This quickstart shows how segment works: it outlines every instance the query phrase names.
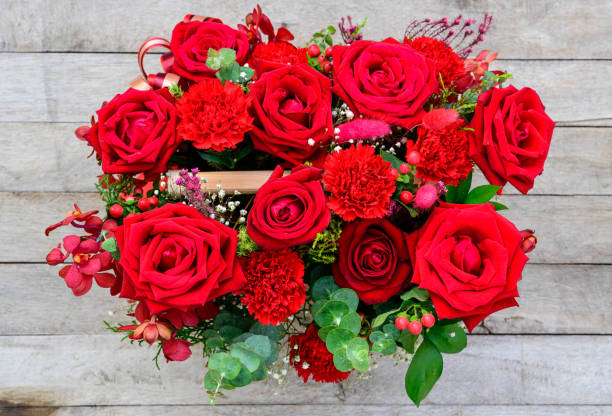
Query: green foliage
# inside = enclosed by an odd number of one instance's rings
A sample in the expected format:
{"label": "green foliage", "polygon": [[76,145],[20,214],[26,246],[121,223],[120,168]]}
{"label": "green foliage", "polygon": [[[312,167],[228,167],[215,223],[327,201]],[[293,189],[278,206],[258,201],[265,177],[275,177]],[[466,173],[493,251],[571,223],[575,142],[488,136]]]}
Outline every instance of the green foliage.
{"label": "green foliage", "polygon": [[308,252],[310,258],[315,262],[326,264],[331,264],[335,262],[338,249],[337,248],[337,244],[342,232],[342,221],[336,217],[332,217],[331,221],[326,229],[320,233],[317,234]]}
{"label": "green foliage", "polygon": [[455,323],[445,325],[435,325],[425,332],[425,338],[431,341],[440,352],[452,354],[462,351],[467,346],[467,337],[463,328]]}
{"label": "green foliage", "polygon": [[215,74],[220,81],[224,83],[228,81],[245,86],[248,81],[254,76],[254,70],[248,67],[244,66],[241,67],[236,61],[236,51],[229,48],[222,48],[218,51],[214,49],[210,48],[207,54],[206,65],[209,69],[217,71]]}
{"label": "green foliage", "polygon": [[95,186],[100,195],[102,200],[106,203],[107,213],[111,205],[118,204],[124,208],[124,215],[131,213],[138,213],[140,212],[137,207],[138,200],[126,201],[119,197],[123,194],[130,195],[135,191],[135,179],[130,176],[119,175],[119,181],[113,182],[113,175],[106,174],[101,177],[99,182],[95,184]]}
{"label": "green foliage", "polygon": [[408,308],[418,303],[423,302],[427,302],[429,299],[429,295],[427,291],[419,288],[415,286],[406,292],[399,296],[402,302],[398,307],[390,309],[380,314],[376,317],[372,323],[372,328],[378,327],[382,325],[386,322],[388,318],[393,316],[399,312],[405,311]]}
{"label": "green foliage", "polygon": [[247,257],[253,252],[259,250],[259,246],[251,239],[247,232],[246,226],[241,226],[238,231],[238,239],[237,252],[238,256]]}
{"label": "green foliage", "polygon": [[[490,202],[490,199],[496,195],[500,187],[495,185],[482,185],[470,190],[472,181],[472,173],[471,171],[467,178],[460,182],[458,186],[447,185],[447,192],[445,198],[446,202],[460,204],[480,204]],[[509,209],[504,205],[494,201],[491,201],[496,210]]]}
{"label": "green foliage", "polygon": [[213,168],[222,170],[223,169],[235,169],[238,163],[253,152],[254,148],[250,142],[245,141],[236,149],[228,149],[220,152],[211,150],[203,151],[197,151],[197,153],[201,159],[209,163]]}
{"label": "green foliage", "polygon": [[184,92],[180,86],[181,85],[175,84],[171,84],[168,88],[169,92],[177,99],[181,98],[183,96]]}
{"label": "green foliage", "polygon": [[[116,260],[120,260],[120,253],[116,239],[113,237],[106,239],[102,242],[101,247],[104,250],[110,253],[112,257]],[[103,234],[106,235],[105,231]]]}
{"label": "green foliage", "polygon": [[315,301],[331,299],[332,294],[336,291],[340,289],[336,284],[334,280],[333,276],[325,276],[320,278],[313,284],[312,289],[312,297]]}
{"label": "green foliage", "polygon": [[405,387],[407,394],[415,404],[418,407],[423,399],[425,398],[441,375],[443,368],[443,360],[440,353],[433,343],[426,338],[418,348],[405,375]]}
{"label": "green foliage", "polygon": [[505,73],[498,75],[490,71],[485,71],[485,74],[478,85],[464,92],[456,102],[450,107],[456,109],[460,114],[465,115],[473,113],[477,103],[478,96],[482,93],[498,85],[500,88],[506,80],[513,78],[511,74]]}

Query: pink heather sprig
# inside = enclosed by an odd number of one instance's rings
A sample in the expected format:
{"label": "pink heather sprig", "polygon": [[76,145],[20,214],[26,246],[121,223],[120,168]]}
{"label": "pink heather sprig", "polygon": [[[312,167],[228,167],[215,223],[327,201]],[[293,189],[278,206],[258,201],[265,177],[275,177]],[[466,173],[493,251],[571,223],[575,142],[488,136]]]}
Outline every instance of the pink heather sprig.
{"label": "pink heather sprig", "polygon": [[363,39],[363,34],[359,33],[360,28],[364,25],[357,26],[352,23],[351,16],[347,16],[348,28],[345,24],[345,19],[343,16],[338,24],[339,29],[344,42],[348,45],[356,41]]}
{"label": "pink heather sprig", "polygon": [[485,13],[482,21],[478,26],[478,30],[472,29],[477,19],[463,19],[461,14],[451,21],[446,17],[433,21],[429,18],[419,20],[415,20],[408,25],[405,32],[405,36],[410,39],[422,36],[425,36],[438,39],[444,42],[456,52],[460,56],[464,58],[474,51],[474,46],[483,41],[485,35],[490,29],[492,22],[492,16]]}
{"label": "pink heather sprig", "polygon": [[[183,194],[186,204],[193,207],[205,215],[226,225],[230,225],[232,217],[240,204],[239,200],[232,200],[231,196],[228,197],[220,185],[217,185],[216,192],[202,191],[203,186],[206,187],[206,179],[202,182],[198,176],[199,168],[194,168],[189,171],[186,169],[181,169],[175,183],[185,189]],[[238,223],[245,223],[246,210],[239,210],[239,214]],[[233,195],[241,194],[236,190]]]}

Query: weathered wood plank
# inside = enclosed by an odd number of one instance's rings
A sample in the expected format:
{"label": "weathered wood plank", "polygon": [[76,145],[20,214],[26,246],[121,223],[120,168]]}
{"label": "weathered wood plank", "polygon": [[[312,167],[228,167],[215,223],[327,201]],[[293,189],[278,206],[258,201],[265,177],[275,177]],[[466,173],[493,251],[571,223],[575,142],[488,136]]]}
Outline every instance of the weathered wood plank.
{"label": "weathered wood plank", "polygon": [[[532,228],[536,230],[539,240],[538,247],[531,255],[532,263],[612,263],[612,232],[610,232],[612,217],[612,196],[542,196],[504,195],[498,199],[511,209],[502,213],[516,224],[519,229]],[[38,262],[43,261],[47,253],[64,236],[73,231],[67,227],[55,231],[50,238],[44,238],[43,230],[49,225],[60,221],[68,210],[72,208],[72,203],[77,201],[82,209],[102,209],[102,204],[97,194],[67,193],[0,193],[0,236],[5,243],[0,256],[0,262]]]}
{"label": "weathered wood plank", "polygon": [[218,404],[214,406],[197,405],[189,406],[109,406],[57,407],[0,407],[0,414],[7,416],[147,416],[154,414],[193,416],[209,415],[214,416],[257,416],[273,414],[299,416],[367,416],[376,415],[399,416],[419,416],[425,414],[429,416],[515,416],[519,415],[526,416],[605,416],[612,413],[612,406],[564,406],[552,405],[538,406],[526,405],[522,406],[502,405],[487,406],[479,405],[450,406],[438,405],[423,405],[419,408],[409,405],[278,405],[270,406],[228,405]]}
{"label": "weathered wood plank", "polygon": [[[499,51],[502,56],[509,58],[612,58],[608,28],[612,12],[609,3],[596,0],[577,2],[553,0],[534,2],[527,0],[504,2],[489,0],[412,2],[408,4],[400,0],[386,0],[375,5],[358,1],[338,2],[325,2],[321,0],[293,4],[289,8],[282,0],[265,0],[260,3],[275,25],[285,25],[295,34],[297,43],[305,43],[314,32],[330,24],[335,25],[341,16],[351,14],[357,22],[368,16],[365,33],[367,38],[380,39],[392,36],[401,38],[408,23],[415,18],[448,16],[450,20],[460,13],[466,16],[479,17],[486,11],[494,16],[493,30],[487,34],[483,47]],[[178,5],[170,1],[147,2],[143,1],[123,2],[119,0],[88,2],[66,0],[59,2],[7,0],[3,2],[3,12],[0,18],[0,51],[60,51],[135,52],[142,42],[152,36],[169,37],[174,26],[187,12],[219,17],[232,26],[243,22],[244,17],[253,7],[253,2],[242,0],[233,2],[230,8],[214,1],[186,1]],[[313,10],[326,10],[315,14]]]}
{"label": "weathered wood plank", "polygon": [[[154,350],[119,342],[119,335],[104,335],[40,337],[34,336],[20,337],[0,336],[0,353],[7,358],[0,369],[0,401],[23,404],[33,397],[49,406],[100,405],[178,405],[207,404],[208,400],[202,388],[203,366],[197,362],[198,351],[194,351],[194,361],[164,364],[159,372],[150,360]],[[612,362],[608,359],[612,351],[612,336],[470,336],[466,350],[457,355],[445,356],[444,374],[424,404],[453,405],[467,405],[475,403],[483,405],[534,405],[541,404],[612,405],[612,384],[606,382],[612,375]],[[407,365],[381,358],[369,378],[356,381],[353,375],[341,390],[335,386],[298,382],[293,370],[289,368],[288,383],[281,389],[259,383],[230,392],[219,403],[232,404],[320,404],[383,405],[390,403],[397,405],[410,405],[409,399],[405,396],[403,376]]]}
{"label": "weathered wood plank", "polygon": [[[97,110],[102,102],[127,89],[130,81],[139,75],[135,54],[98,54],[30,53],[24,54],[0,53],[0,64],[5,70],[4,79],[11,81],[0,84],[0,121],[42,121],[88,123],[91,115]],[[612,117],[607,93],[612,87],[612,65],[606,61],[504,61],[495,63],[494,68],[507,70],[515,76],[513,84],[519,87],[528,85],[539,92],[550,116],[556,121],[567,122],[586,120],[597,120],[598,125],[607,125]]]}
{"label": "weathered wood plank", "polygon": [[[610,294],[612,290],[612,266],[528,265],[519,286],[521,296],[518,300],[521,307],[507,309],[496,313],[485,320],[484,326],[476,329],[476,333],[509,334],[612,334],[612,310],[610,306]],[[4,335],[55,335],[100,334],[109,333],[102,321],[106,320],[112,323],[129,323],[132,319],[125,316],[128,301],[110,296],[107,290],[95,287],[84,297],[74,297],[57,273],[60,267],[52,268],[44,264],[0,264],[0,302],[3,306],[3,318],[0,322],[0,333]]]}
{"label": "weathered wood plank", "polygon": [[[4,149],[4,156],[0,162],[0,191],[73,192],[93,192],[95,177],[102,172],[94,158],[87,158],[91,150],[85,143],[76,140],[72,132],[79,124],[65,123],[26,123],[10,122],[0,124],[0,148]],[[530,191],[530,195],[545,194],[561,195],[566,194],[612,194],[612,129],[602,128],[558,128],[555,133],[543,176],[537,177],[535,187]],[[513,194],[519,193],[510,184],[503,192]],[[486,183],[483,175],[476,175],[475,184]]]}

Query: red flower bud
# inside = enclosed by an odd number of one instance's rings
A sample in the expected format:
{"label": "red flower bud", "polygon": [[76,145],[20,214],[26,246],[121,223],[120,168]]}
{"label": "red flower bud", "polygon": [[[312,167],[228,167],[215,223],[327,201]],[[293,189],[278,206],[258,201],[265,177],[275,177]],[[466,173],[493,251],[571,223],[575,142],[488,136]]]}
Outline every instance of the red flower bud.
{"label": "red flower bud", "polygon": [[521,244],[521,249],[525,252],[523,253],[528,253],[535,249],[537,243],[537,239],[534,234],[534,230],[527,229],[521,231],[521,235],[523,238],[523,240]]}
{"label": "red flower bud", "polygon": [[60,264],[68,257],[68,254],[64,255],[61,250],[61,246],[59,243],[58,246],[50,251],[46,258],[47,263],[52,266]]}

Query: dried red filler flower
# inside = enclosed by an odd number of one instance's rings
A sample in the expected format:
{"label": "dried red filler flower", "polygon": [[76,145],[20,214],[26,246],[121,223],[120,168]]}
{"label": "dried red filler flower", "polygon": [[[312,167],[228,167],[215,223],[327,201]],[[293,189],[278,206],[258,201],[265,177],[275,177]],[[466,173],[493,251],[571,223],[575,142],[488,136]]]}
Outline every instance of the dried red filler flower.
{"label": "dried red filler flower", "polygon": [[422,36],[414,39],[406,39],[404,42],[434,61],[436,65],[436,70],[441,74],[445,87],[462,76],[466,73],[463,59],[454,52],[452,48],[442,41],[430,37]]}
{"label": "dried red filler flower", "polygon": [[436,130],[420,126],[418,130],[418,139],[415,145],[421,155],[417,168],[417,176],[427,182],[440,180],[448,184],[455,185],[467,177],[472,168],[468,152],[468,142],[471,132],[461,129],[466,123],[462,120],[458,120],[442,129]]}
{"label": "dried red filler flower", "polygon": [[235,148],[237,143],[242,141],[245,133],[251,129],[253,119],[248,112],[251,102],[251,98],[243,93],[241,87],[230,82],[223,84],[216,78],[211,78],[202,81],[192,86],[177,102],[177,110],[181,120],[178,126],[178,134],[183,140],[192,141],[195,147],[201,149],[211,149],[217,151],[222,151],[229,148]]}
{"label": "dried red filler flower", "polygon": [[345,380],[350,374],[350,372],[342,372],[336,369],[333,360],[333,356],[327,349],[326,345],[319,337],[317,328],[311,324],[305,333],[289,337],[290,355],[290,363],[296,370],[299,375],[306,383],[311,375],[315,382],[328,383],[336,383]]}
{"label": "dried red filler flower", "polygon": [[352,221],[358,218],[381,218],[386,215],[392,195],[395,190],[395,179],[392,175],[390,162],[384,161],[382,157],[375,154],[375,147],[359,144],[343,150],[336,151],[327,156],[324,166],[323,182],[326,190],[332,194],[328,200],[328,207],[347,221]]}
{"label": "dried red filler flower", "polygon": [[241,300],[242,304],[248,307],[249,312],[263,325],[276,325],[285,320],[290,316],[297,312],[304,303],[306,298],[303,279],[304,273],[304,264],[298,255],[290,249],[286,248],[278,251],[269,250],[253,252],[248,259],[243,259],[242,264],[247,280],[246,284],[240,292],[243,296]]}

